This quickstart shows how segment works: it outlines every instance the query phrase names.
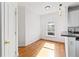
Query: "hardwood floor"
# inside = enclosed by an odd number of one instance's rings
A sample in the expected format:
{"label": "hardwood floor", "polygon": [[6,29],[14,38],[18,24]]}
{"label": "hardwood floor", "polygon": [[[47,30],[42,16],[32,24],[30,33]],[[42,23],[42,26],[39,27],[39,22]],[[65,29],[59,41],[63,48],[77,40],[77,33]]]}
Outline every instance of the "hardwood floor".
{"label": "hardwood floor", "polygon": [[[43,54],[46,57],[44,54],[46,54],[47,56],[49,55],[47,55],[49,53],[49,51],[54,51],[54,57],[64,57],[65,56],[65,47],[64,47],[64,43],[54,42],[53,41],[43,40],[43,39],[39,40],[31,44],[32,45],[24,46],[24,47],[19,47],[19,55],[20,57],[38,57],[39,56],[42,57]],[[54,49],[53,49],[54,46]],[[53,53],[53,52],[50,52]],[[43,52],[43,51],[45,51]],[[44,53],[44,52],[46,52]],[[52,49],[53,49],[53,50]],[[47,52],[48,51],[48,52]]]}

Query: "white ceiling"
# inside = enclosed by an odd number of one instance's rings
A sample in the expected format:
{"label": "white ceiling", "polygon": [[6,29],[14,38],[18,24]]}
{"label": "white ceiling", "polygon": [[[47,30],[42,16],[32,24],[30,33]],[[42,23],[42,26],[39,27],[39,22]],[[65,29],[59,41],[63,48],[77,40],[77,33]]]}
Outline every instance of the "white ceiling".
{"label": "white ceiling", "polygon": [[[51,13],[52,11],[52,13],[57,11],[59,7],[59,4],[62,3],[64,5],[62,7],[66,6],[70,6],[74,4],[73,2],[22,2],[24,3],[19,3],[19,5],[24,6],[26,6],[28,9],[37,14],[43,15],[44,14]],[[49,9],[45,9],[45,5],[46,7],[47,5],[51,5],[52,7]]]}

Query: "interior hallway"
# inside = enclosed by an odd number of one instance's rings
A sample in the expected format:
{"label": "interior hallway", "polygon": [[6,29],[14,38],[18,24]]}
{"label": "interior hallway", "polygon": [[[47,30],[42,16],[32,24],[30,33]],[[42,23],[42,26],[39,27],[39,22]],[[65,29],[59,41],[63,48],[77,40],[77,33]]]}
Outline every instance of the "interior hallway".
{"label": "interior hallway", "polygon": [[27,46],[21,47],[19,47],[19,56],[22,57],[52,57],[50,56],[57,57],[64,57],[65,56],[65,52],[64,43],[55,42],[42,39],[40,40],[39,40]]}

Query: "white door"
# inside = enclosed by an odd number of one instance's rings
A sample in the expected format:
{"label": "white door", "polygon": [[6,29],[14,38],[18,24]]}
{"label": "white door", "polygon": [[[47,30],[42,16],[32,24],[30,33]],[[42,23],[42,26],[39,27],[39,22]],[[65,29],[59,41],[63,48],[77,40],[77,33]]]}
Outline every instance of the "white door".
{"label": "white door", "polygon": [[17,52],[16,54],[16,36],[15,31],[16,33],[15,26],[16,21],[15,23],[16,17],[15,12],[16,6],[15,8],[15,3],[10,3],[12,2],[8,3],[6,1],[5,6],[5,35],[4,48],[5,52],[4,50],[5,57],[12,57],[16,56]]}

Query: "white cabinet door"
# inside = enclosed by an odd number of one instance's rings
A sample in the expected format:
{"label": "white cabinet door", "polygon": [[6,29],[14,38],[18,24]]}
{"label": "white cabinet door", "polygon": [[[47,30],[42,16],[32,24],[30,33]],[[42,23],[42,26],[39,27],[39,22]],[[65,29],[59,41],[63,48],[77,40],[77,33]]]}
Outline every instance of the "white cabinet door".
{"label": "white cabinet door", "polygon": [[74,37],[69,37],[68,40],[68,57],[75,57],[76,55],[76,47],[75,42],[76,44],[76,38]]}
{"label": "white cabinet door", "polygon": [[79,41],[76,41],[76,57],[79,57]]}
{"label": "white cabinet door", "polygon": [[65,38],[65,49],[66,57],[75,57],[76,55],[76,38],[74,37],[67,37],[69,38]]}
{"label": "white cabinet door", "polygon": [[4,48],[5,48],[4,51],[5,57],[12,57],[16,56],[16,42],[15,37],[16,39],[15,34],[15,19],[16,21],[15,12],[15,8],[14,4],[16,3],[10,3],[12,2],[8,3],[6,1],[5,6],[5,35]]}

